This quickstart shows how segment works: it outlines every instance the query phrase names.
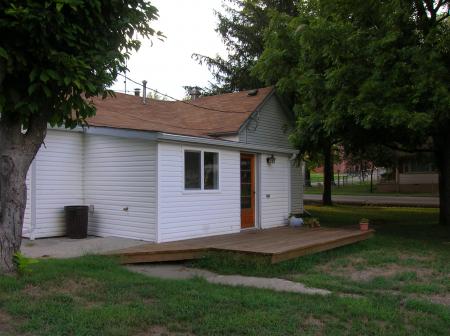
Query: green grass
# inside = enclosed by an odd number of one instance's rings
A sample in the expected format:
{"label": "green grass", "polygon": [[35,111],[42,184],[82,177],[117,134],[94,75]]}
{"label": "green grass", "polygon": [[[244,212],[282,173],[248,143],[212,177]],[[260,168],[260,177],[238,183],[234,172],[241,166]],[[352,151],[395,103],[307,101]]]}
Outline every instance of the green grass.
{"label": "green grass", "polygon": [[229,253],[211,253],[206,258],[193,262],[195,266],[226,274],[239,274],[269,277],[281,277],[301,282],[313,287],[325,288],[336,292],[356,294],[367,296],[374,295],[390,296],[395,295],[406,298],[420,297],[434,299],[430,295],[443,296],[450,302],[450,238],[448,230],[437,224],[437,209],[411,208],[363,207],[339,206],[332,207],[308,206],[308,210],[321,221],[322,225],[339,227],[355,224],[363,217],[370,219],[372,227],[376,229],[375,237],[360,243],[271,265],[267,259],[251,257]]}
{"label": "green grass", "polygon": [[[373,192],[370,192],[370,183],[356,183],[354,184],[349,184],[337,186],[332,186],[332,194],[335,195],[378,195],[401,196],[432,196],[436,197],[438,195],[434,195],[431,193],[408,193],[382,192],[378,192],[375,184]],[[305,188],[305,194],[323,194],[323,186],[316,185],[314,186]]]}
{"label": "green grass", "polygon": [[[66,260],[44,260],[29,268],[33,271],[19,278],[0,276],[0,335],[149,335],[155,333],[170,335],[359,335],[447,335],[450,322],[450,308],[430,299],[446,297],[450,291],[449,276],[450,247],[448,234],[437,223],[437,212],[433,209],[379,208],[363,207],[327,207],[311,206],[307,209],[320,219],[322,224],[339,226],[356,223],[360,217],[369,217],[377,231],[375,238],[361,243],[273,265],[262,258],[248,258],[227,254],[215,254],[197,262],[195,266],[207,268],[223,273],[234,273],[288,278],[308,285],[332,290],[334,294],[326,297],[274,292],[269,290],[213,285],[201,279],[183,280],[163,280],[132,273],[119,265],[114,259],[91,256]],[[357,280],[352,275],[367,272],[375,276]],[[398,271],[386,275],[381,271],[392,270]]]}
{"label": "green grass", "polygon": [[[113,260],[102,257],[89,256],[70,260],[47,260],[33,266],[32,273],[20,278],[0,277],[0,323],[0,334],[5,335],[149,335],[155,330],[163,330],[165,335],[174,335],[178,333],[201,335],[317,335],[377,335],[381,334],[400,335],[444,335],[450,322],[449,311],[442,306],[430,304],[421,300],[408,300],[402,303],[394,297],[373,295],[363,298],[341,297],[334,295],[327,297],[280,293],[249,288],[236,288],[209,284],[201,279],[171,281],[151,278],[127,271]],[[5,316],[10,317],[10,325],[5,330]]]}

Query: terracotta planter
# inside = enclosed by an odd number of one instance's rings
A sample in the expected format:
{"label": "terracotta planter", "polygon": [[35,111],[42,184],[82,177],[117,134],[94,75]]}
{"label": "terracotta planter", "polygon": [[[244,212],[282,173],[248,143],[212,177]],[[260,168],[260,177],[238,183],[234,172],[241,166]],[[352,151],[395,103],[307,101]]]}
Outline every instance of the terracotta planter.
{"label": "terracotta planter", "polygon": [[367,222],[361,222],[359,223],[360,227],[360,230],[363,231],[368,231],[369,227],[369,223]]}

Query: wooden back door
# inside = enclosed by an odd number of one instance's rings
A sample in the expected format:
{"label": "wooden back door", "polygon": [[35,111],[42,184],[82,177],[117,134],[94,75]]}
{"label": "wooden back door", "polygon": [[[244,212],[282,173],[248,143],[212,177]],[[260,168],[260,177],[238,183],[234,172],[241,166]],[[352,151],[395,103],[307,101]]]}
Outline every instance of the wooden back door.
{"label": "wooden back door", "polygon": [[251,154],[241,154],[240,163],[240,182],[241,204],[241,227],[242,229],[255,227],[255,156]]}

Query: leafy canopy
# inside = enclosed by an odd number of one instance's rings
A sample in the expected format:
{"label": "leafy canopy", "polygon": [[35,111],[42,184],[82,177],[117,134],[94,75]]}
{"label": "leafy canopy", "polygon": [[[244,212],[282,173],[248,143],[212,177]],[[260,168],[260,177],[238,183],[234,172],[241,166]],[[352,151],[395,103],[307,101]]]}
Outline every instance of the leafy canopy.
{"label": "leafy canopy", "polygon": [[108,92],[107,88],[113,83],[118,73],[126,69],[126,61],[132,52],[140,47],[138,36],[148,37],[155,34],[161,36],[161,32],[155,32],[150,26],[150,21],[157,19],[157,9],[145,0],[14,0],[0,2],[0,31],[2,38],[0,46],[0,105],[1,123],[20,123],[26,129],[34,119],[44,119],[54,126],[74,127],[95,113],[95,108],[86,98],[99,95],[105,96]]}
{"label": "leafy canopy", "polygon": [[448,19],[449,1],[375,0],[319,0],[300,2],[299,14],[294,17],[274,12],[266,38],[265,50],[253,71],[268,82],[275,82],[280,90],[294,97],[297,116],[297,128],[292,137],[303,151],[313,151],[324,142],[346,142],[352,145],[368,146],[372,143],[381,144],[396,144],[406,148],[414,148],[422,146],[431,138],[450,132],[450,27]]}

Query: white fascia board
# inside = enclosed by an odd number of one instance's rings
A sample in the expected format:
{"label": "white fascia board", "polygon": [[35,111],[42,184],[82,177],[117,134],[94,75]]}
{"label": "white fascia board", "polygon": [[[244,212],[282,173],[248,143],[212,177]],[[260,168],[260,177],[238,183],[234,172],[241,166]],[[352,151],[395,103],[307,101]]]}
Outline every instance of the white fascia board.
{"label": "white fascia board", "polygon": [[296,150],[273,147],[252,145],[239,142],[206,138],[179,135],[164,133],[157,133],[157,141],[164,142],[178,142],[196,144],[208,145],[222,147],[244,151],[259,153],[268,153],[291,154],[296,154],[299,152]]}

